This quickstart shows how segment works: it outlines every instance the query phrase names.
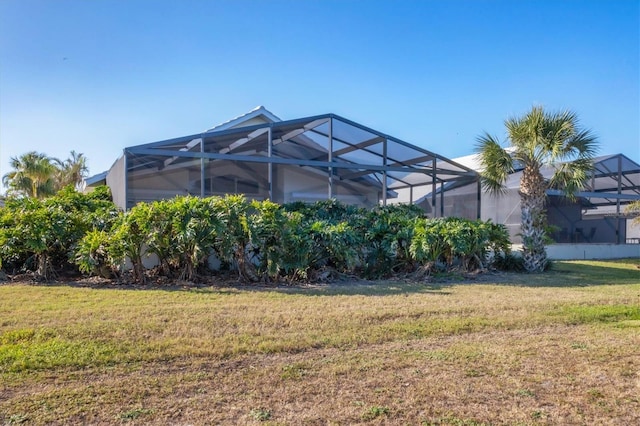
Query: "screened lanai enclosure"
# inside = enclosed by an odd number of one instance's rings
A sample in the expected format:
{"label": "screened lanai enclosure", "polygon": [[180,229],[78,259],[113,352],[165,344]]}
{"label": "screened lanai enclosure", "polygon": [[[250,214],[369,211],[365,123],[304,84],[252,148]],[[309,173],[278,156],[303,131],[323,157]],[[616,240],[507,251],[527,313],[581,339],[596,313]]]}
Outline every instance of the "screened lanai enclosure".
{"label": "screened lanai enclosure", "polygon": [[[547,216],[549,236],[557,243],[610,243],[615,244],[640,243],[637,233],[637,229],[632,226],[629,215],[624,209],[629,203],[640,200],[640,166],[623,154],[595,157],[593,173],[585,188],[575,194],[574,200],[565,197],[560,190],[547,189]],[[519,187],[522,171],[518,170],[507,177],[505,193],[500,195],[482,194],[482,219],[505,224],[509,230],[512,242],[521,243],[520,231],[521,217]],[[549,179],[553,174],[554,169],[547,167],[541,170],[545,178]]]}
{"label": "screened lanai enclosure", "polygon": [[[190,194],[203,197],[230,194],[243,194],[250,199],[261,200],[268,199],[280,203],[298,201],[311,202],[332,198],[350,204],[368,207],[393,203],[420,203],[428,216],[454,216],[477,218],[480,214],[480,197],[477,172],[439,155],[333,114],[284,121],[247,119],[233,127],[222,125],[202,133],[126,148],[106,176],[106,183],[111,187],[115,203],[126,210],[138,203]],[[449,196],[448,188],[468,188],[464,196]]]}

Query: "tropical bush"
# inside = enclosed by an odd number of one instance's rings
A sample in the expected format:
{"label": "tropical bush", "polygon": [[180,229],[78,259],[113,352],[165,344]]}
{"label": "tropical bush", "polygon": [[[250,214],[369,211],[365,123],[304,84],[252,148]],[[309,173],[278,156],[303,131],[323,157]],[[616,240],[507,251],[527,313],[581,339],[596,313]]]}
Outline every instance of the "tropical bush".
{"label": "tropical bush", "polygon": [[415,260],[410,249],[418,220],[423,217],[424,213],[417,205],[391,205],[372,209],[367,215],[363,228],[364,232],[365,246],[362,266],[364,276],[370,278],[378,278],[402,271],[409,272],[415,268]]}
{"label": "tropical bush", "polygon": [[462,270],[484,269],[490,251],[492,255],[500,254],[508,254],[510,250],[510,243],[507,230],[504,225],[497,225],[490,222],[475,221],[459,218],[438,218],[419,220],[416,224],[413,238],[411,242],[410,251],[416,260],[428,269],[451,269],[456,263]]}
{"label": "tropical bush", "polygon": [[17,271],[33,271],[37,278],[49,279],[65,268],[74,268],[75,251],[79,241],[89,232],[95,230],[108,232],[118,216],[118,210],[110,200],[110,192],[106,186],[88,194],[80,194],[69,185],[52,197],[42,200],[30,197],[8,198],[5,206],[0,211],[0,256],[5,267]]}
{"label": "tropical bush", "polygon": [[155,255],[159,261],[154,273],[168,278],[192,281],[213,272],[207,269],[209,256],[214,255],[222,262],[223,268],[236,270],[242,282],[267,282],[313,280],[344,274],[377,279],[399,273],[410,273],[419,268],[431,270],[455,268],[466,271],[486,268],[496,259],[501,260],[510,255],[508,234],[504,226],[485,222],[454,218],[424,219],[421,208],[403,205],[379,207],[368,210],[328,200],[311,204],[295,203],[280,205],[267,200],[249,202],[241,195],[205,198],[187,196],[137,205],[126,213],[118,211],[109,199],[108,191],[103,188],[85,196],[70,188],[47,200],[28,198],[10,199],[0,213],[0,261],[16,270],[33,270],[39,277],[51,278],[57,270],[73,267],[85,274],[111,277],[120,274],[127,264],[133,282],[145,283],[149,274],[144,265],[145,256]]}
{"label": "tropical bush", "polygon": [[524,263],[524,259],[520,256],[512,253],[498,253],[492,260],[491,266],[499,270],[505,271],[522,272],[526,271]]}

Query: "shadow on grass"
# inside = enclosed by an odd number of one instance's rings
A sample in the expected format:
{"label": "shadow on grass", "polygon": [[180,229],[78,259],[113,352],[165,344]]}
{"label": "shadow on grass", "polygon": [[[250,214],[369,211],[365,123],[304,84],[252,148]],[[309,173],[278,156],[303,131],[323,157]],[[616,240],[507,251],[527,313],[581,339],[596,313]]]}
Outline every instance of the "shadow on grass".
{"label": "shadow on grass", "polygon": [[[445,290],[447,285],[443,283],[402,282],[390,280],[380,280],[378,281],[354,281],[295,287],[264,287],[257,289],[249,289],[249,291],[256,291],[276,292],[294,295],[311,296],[385,296],[422,293],[423,294],[443,295],[443,297],[452,293]],[[239,291],[246,291],[248,287],[237,287]]]}
{"label": "shadow on grass", "polygon": [[[362,295],[379,296],[409,293],[423,293],[445,295],[451,294],[447,289],[461,285],[495,285],[504,286],[560,288],[640,284],[640,259],[620,259],[600,261],[556,261],[552,263],[551,269],[543,273],[534,274],[509,272],[482,273],[472,277],[448,274],[434,277],[432,282],[419,282],[384,280],[363,283],[358,281],[351,283],[329,284],[315,288],[287,288],[283,290],[289,293],[315,295]],[[277,291],[284,289],[272,288],[264,290]]]}
{"label": "shadow on grass", "polygon": [[[308,286],[280,287],[259,287],[233,286],[239,291],[261,291],[314,296],[343,296],[354,295],[379,296],[421,293],[439,295],[448,295],[452,293],[446,289],[461,285],[489,285],[548,288],[565,288],[616,285],[640,284],[640,259],[623,259],[619,260],[595,261],[554,261],[550,270],[543,273],[533,274],[508,272],[482,273],[472,277],[448,274],[434,277],[433,282],[418,282],[393,280],[341,282]],[[218,291],[214,289],[207,289],[203,291]]]}
{"label": "shadow on grass", "polygon": [[204,294],[231,295],[245,293],[273,293],[309,296],[347,296],[352,295],[381,296],[419,293],[443,295],[451,294],[443,289],[449,286],[460,282],[462,278],[458,280],[449,277],[447,282],[420,282],[408,280],[382,280],[372,281],[355,279],[322,283],[303,283],[288,285],[283,283],[263,284],[244,284],[236,280],[227,279],[218,281],[214,279],[212,283],[204,284],[199,283],[165,284],[148,283],[143,285],[130,283],[123,283],[112,280],[89,281],[85,280],[65,281],[65,280],[46,282],[32,281],[2,282],[0,285],[23,285],[41,287],[58,287],[81,288],[100,290],[180,292],[187,292]]}
{"label": "shadow on grass", "polygon": [[313,296],[348,296],[352,295],[375,296],[383,296],[420,293],[424,294],[443,295],[452,294],[447,289],[461,285],[493,285],[506,286],[563,288],[614,285],[640,284],[640,258],[602,261],[555,261],[549,271],[537,274],[502,272],[477,274],[471,277],[453,274],[446,274],[434,277],[430,282],[392,279],[372,281],[354,279],[329,283],[290,285],[246,285],[228,279],[208,284],[159,285],[155,284],[139,285],[114,283],[113,281],[97,282],[76,281],[70,282],[30,283],[30,285],[54,287],[65,286],[70,287],[112,290],[145,291],[165,291],[169,292],[184,291],[206,294],[230,295],[246,292],[258,292]]}
{"label": "shadow on grass", "polygon": [[640,259],[620,259],[618,260],[584,261],[553,261],[549,270],[543,273],[530,274],[526,273],[511,273],[505,274],[506,278],[490,284],[513,286],[530,287],[556,287],[563,288],[611,285],[619,285],[640,284]]}
{"label": "shadow on grass", "polygon": [[640,284],[640,259],[622,259],[613,261],[559,261],[553,262],[551,269],[543,274],[525,274],[527,279],[523,282],[513,284],[531,287],[583,287],[607,285],[617,285]]}

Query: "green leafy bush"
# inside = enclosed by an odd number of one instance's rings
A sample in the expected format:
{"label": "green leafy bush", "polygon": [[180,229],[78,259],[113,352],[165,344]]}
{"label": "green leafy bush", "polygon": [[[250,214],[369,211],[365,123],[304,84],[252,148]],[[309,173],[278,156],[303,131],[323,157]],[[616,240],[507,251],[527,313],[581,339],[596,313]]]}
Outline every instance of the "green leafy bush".
{"label": "green leafy bush", "polygon": [[67,268],[74,268],[75,249],[79,241],[91,230],[100,230],[109,231],[119,214],[117,208],[110,200],[109,190],[105,187],[88,194],[79,193],[69,186],[58,192],[55,196],[42,200],[26,197],[8,199],[5,206],[0,213],[0,257],[11,264],[14,269],[33,271],[38,279],[49,279],[56,275],[57,271]]}
{"label": "green leafy bush", "polygon": [[81,272],[91,275],[98,275],[107,278],[112,277],[112,266],[113,262],[110,253],[110,236],[106,231],[94,229],[85,234],[79,242],[76,251],[75,262]]}
{"label": "green leafy bush", "polygon": [[523,272],[525,271],[524,259],[520,256],[509,253],[498,253],[493,259],[491,266],[496,269],[504,271]]}
{"label": "green leafy bush", "polygon": [[416,205],[391,205],[373,209],[367,213],[363,226],[365,242],[365,246],[363,262],[363,276],[370,278],[380,278],[401,271],[409,271],[414,269],[414,260],[410,248],[418,219],[423,217],[424,212]]}
{"label": "green leafy bush", "polygon": [[159,263],[157,273],[163,276],[191,281],[207,271],[205,266],[210,255],[215,254],[223,264],[237,270],[241,280],[248,282],[298,281],[340,274],[352,274],[369,278],[385,277],[399,272],[413,272],[417,267],[472,270],[485,268],[491,258],[495,267],[511,262],[508,234],[504,226],[486,222],[455,218],[424,219],[422,210],[415,206],[385,206],[369,210],[328,200],[311,204],[295,203],[280,205],[267,200],[249,202],[241,195],[205,198],[187,196],[137,205],[125,213],[119,212],[108,198],[108,190],[100,189],[87,196],[68,189],[45,201],[26,198],[9,200],[0,211],[0,260],[6,265],[32,270],[46,278],[72,260],[82,273],[111,276],[130,261],[133,280],[144,284],[147,274],[143,261],[145,256],[156,255]]}
{"label": "green leafy bush", "polygon": [[415,257],[416,261],[431,269],[439,267],[450,268],[457,262],[463,270],[471,270],[477,268],[484,268],[489,251],[496,253],[508,253],[510,246],[506,229],[501,225],[496,225],[490,222],[476,221],[458,218],[437,218],[417,221],[410,249],[411,254]]}
{"label": "green leafy bush", "polygon": [[138,204],[128,212],[120,217],[113,229],[109,237],[109,257],[112,262],[112,266],[115,267],[123,265],[127,259],[131,262],[134,280],[141,283],[145,282],[145,270],[142,259],[144,252],[144,245],[152,240],[150,231],[151,223],[151,211],[150,206],[143,204]]}

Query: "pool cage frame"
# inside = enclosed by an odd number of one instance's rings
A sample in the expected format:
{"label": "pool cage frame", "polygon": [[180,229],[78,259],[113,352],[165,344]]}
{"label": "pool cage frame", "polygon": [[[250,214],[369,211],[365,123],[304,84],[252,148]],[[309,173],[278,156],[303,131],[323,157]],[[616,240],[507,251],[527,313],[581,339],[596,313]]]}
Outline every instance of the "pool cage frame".
{"label": "pool cage frame", "polygon": [[[479,219],[481,191],[478,173],[445,157],[334,114],[325,114],[310,117],[216,130],[125,148],[124,154],[114,165],[107,176],[107,182],[114,193],[114,201],[126,210],[139,202],[188,194],[204,197],[223,193],[246,193],[248,198],[267,199],[281,203],[290,201],[334,198],[364,205],[384,205],[397,203],[420,204],[428,216],[460,216]],[[307,191],[288,191],[287,187],[308,179],[299,173],[307,174],[316,183]],[[447,191],[463,187],[469,189],[465,200],[447,200]],[[227,178],[232,175],[244,175],[244,180]],[[159,188],[154,192],[145,188],[155,185]],[[188,169],[189,179],[183,172],[178,179],[178,173]]]}

